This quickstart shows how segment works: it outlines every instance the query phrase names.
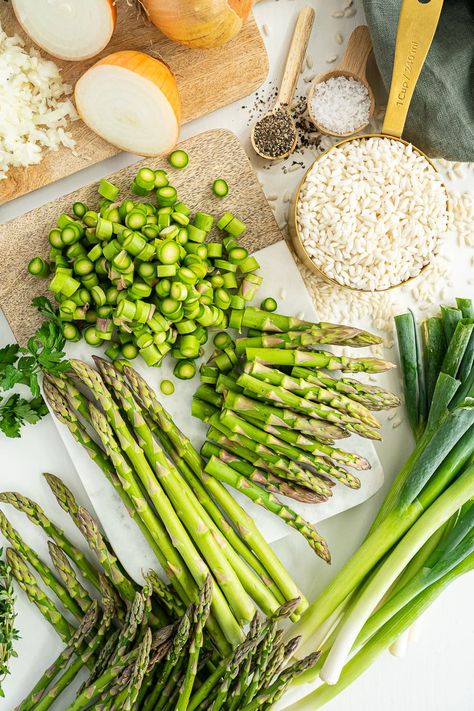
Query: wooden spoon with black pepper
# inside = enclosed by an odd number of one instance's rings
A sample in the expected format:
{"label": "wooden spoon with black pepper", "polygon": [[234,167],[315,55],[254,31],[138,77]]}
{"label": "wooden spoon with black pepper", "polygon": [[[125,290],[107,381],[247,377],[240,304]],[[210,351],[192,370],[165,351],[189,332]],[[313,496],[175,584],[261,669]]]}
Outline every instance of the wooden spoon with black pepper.
{"label": "wooden spoon with black pepper", "polygon": [[308,5],[299,12],[286,62],[282,81],[274,108],[259,118],[253,128],[251,135],[251,143],[257,154],[263,158],[270,160],[280,160],[289,156],[296,147],[297,139],[297,128],[289,110],[295,91],[297,82],[305,56],[315,16],[315,10]]}

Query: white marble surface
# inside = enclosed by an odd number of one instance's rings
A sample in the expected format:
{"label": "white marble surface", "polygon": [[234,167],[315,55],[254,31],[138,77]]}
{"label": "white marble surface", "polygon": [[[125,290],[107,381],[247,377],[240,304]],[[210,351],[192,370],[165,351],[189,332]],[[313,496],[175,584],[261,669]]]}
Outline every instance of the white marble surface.
{"label": "white marble surface", "polygon": [[[332,711],[434,711],[471,711],[473,704],[472,650],[474,645],[474,625],[472,611],[474,575],[458,581],[435,603],[422,620],[419,641],[410,645],[405,659],[397,660],[388,654],[383,655],[371,669],[328,707]],[[327,567],[314,557],[304,540],[295,533],[276,543],[275,548],[308,596],[312,598],[359,545],[377,510],[384,492],[403,461],[409,448],[410,434],[405,421],[396,429],[385,419],[383,426],[384,444],[377,449],[386,473],[385,486],[370,501],[321,523],[320,530],[329,540],[333,556],[333,566]],[[43,470],[58,473],[74,488],[82,502],[89,505],[72,463],[51,419],[47,417],[41,424],[26,429],[21,442],[0,438],[0,481],[2,489],[18,489],[38,500],[79,544],[80,539],[53,500],[40,474]],[[21,639],[17,644],[18,658],[12,663],[12,675],[5,684],[6,698],[0,700],[0,710],[10,711],[61,648],[56,635],[38,613],[20,594],[18,604]],[[335,39],[335,32],[341,32],[345,42],[352,28],[364,20],[356,1],[357,14],[349,18],[337,19],[331,15],[343,5],[343,0],[312,0],[317,15],[309,50],[315,65],[302,76],[301,87],[305,89],[304,76],[325,71],[327,57],[342,52]],[[269,32],[265,37],[271,64],[270,80],[278,81],[284,54],[298,9],[305,4],[300,0],[265,0],[254,9],[259,25],[267,24]],[[122,154],[0,208],[0,222],[5,221],[136,160],[133,156]],[[213,127],[229,127],[248,145],[248,112],[241,106],[253,104],[251,97],[194,122],[183,129],[183,138]],[[471,256],[473,251],[462,250],[452,268],[451,286],[446,286],[442,301],[452,300],[456,296],[473,295]],[[255,163],[268,194],[294,190],[302,171],[291,172],[284,176],[279,168],[268,171]],[[9,510],[12,521],[41,554],[47,552],[34,527]],[[0,346],[10,342],[12,337],[5,320],[0,316]],[[474,191],[473,173],[469,177],[455,181],[453,188]],[[412,303],[411,296],[402,294],[399,301]],[[53,707],[58,711],[66,707],[62,701]],[[284,206],[279,205],[278,214],[282,217]],[[391,376],[391,385],[397,385],[395,376]]]}

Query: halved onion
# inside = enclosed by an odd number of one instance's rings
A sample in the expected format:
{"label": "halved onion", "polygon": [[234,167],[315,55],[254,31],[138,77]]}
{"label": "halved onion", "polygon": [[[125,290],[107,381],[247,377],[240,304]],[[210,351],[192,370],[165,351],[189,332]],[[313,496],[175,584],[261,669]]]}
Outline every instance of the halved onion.
{"label": "halved onion", "polygon": [[12,0],[13,9],[20,24],[32,40],[44,50],[56,58],[73,61],[83,60],[95,56],[107,46],[113,34],[116,22],[116,9],[114,0]]}
{"label": "halved onion", "polygon": [[195,0],[191,2],[187,0],[139,0],[151,21],[161,32],[174,41],[191,47],[202,48],[209,48],[222,46],[236,36],[241,29],[251,10],[254,0]]}
{"label": "halved onion", "polygon": [[85,123],[95,132],[107,141],[123,150],[145,156],[161,154],[173,148],[178,139],[181,116],[181,108],[178,90],[174,75],[165,63],[146,54],[135,51],[121,51],[103,58],[89,69],[76,83],[75,96],[77,111]]}

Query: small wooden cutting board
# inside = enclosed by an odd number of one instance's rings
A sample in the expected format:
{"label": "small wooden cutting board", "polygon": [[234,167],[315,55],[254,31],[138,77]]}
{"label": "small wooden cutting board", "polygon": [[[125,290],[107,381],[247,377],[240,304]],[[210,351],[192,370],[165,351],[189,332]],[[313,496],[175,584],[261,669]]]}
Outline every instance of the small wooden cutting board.
{"label": "small wooden cutting board", "polygon": [[[247,224],[247,229],[239,242],[251,252],[275,243],[283,238],[274,216],[246,154],[237,137],[229,131],[220,129],[198,134],[179,145],[189,154],[189,166],[183,170],[174,170],[163,157],[144,160],[108,176],[107,179],[121,189],[119,199],[123,199],[130,194],[129,189],[133,177],[140,167],[147,165],[155,169],[162,168],[168,172],[171,183],[177,188],[179,197],[194,211],[199,210],[219,215],[226,211],[232,212]],[[40,294],[52,296],[47,287],[47,282],[29,275],[26,268],[29,262],[36,254],[48,259],[49,252],[48,233],[56,224],[56,218],[63,212],[70,214],[72,205],[76,201],[82,201],[92,209],[96,209],[99,199],[96,182],[47,204],[9,222],[0,227],[0,305],[18,342],[22,345],[40,324],[40,318],[31,305],[32,298]],[[212,182],[218,178],[224,178],[229,184],[229,193],[223,200],[212,193]]]}
{"label": "small wooden cutting board", "polygon": [[[117,2],[117,25],[115,33],[106,49],[97,57],[81,62],[70,62],[53,59],[62,70],[64,80],[73,86],[79,77],[101,57],[120,50],[139,50],[163,58],[175,73],[182,102],[184,123],[215,110],[251,93],[262,84],[268,74],[268,59],[263,41],[253,17],[249,18],[243,29],[235,39],[221,48],[207,50],[193,49],[174,43],[166,38],[125,0]],[[0,181],[0,204],[4,203],[117,154],[119,150],[93,133],[82,121],[78,120],[69,126],[76,143],[74,155],[68,148],[46,152],[40,164],[10,170],[5,180]],[[23,38],[27,47],[31,46],[31,42],[20,27],[9,4],[1,2],[0,21],[4,30],[8,35],[17,34]]]}

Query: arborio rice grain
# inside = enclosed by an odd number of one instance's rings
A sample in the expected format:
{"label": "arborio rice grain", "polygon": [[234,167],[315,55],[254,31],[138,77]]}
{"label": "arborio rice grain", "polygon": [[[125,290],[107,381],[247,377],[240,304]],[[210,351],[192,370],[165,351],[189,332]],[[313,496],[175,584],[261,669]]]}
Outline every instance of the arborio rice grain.
{"label": "arborio rice grain", "polygon": [[417,275],[436,253],[449,225],[446,194],[442,179],[433,167],[412,147],[395,140],[375,137],[350,141],[329,152],[316,162],[308,174],[300,192],[297,210],[297,220],[301,237],[308,254],[318,268],[341,285],[372,291],[386,289]]}

